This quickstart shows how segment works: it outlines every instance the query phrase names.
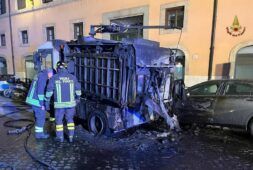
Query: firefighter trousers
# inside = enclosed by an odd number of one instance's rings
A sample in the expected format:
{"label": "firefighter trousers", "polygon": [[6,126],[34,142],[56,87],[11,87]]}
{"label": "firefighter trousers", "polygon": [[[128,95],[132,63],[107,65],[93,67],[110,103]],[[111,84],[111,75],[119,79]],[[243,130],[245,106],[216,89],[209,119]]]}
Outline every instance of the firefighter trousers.
{"label": "firefighter trousers", "polygon": [[49,116],[50,114],[49,120],[50,122],[54,122],[55,120],[55,111],[54,106],[55,105],[51,104],[50,105]]}
{"label": "firefighter trousers", "polygon": [[63,130],[63,121],[64,115],[67,122],[67,124],[68,134],[69,138],[73,138],[74,134],[75,127],[74,123],[73,118],[75,114],[75,107],[71,108],[60,108],[55,109],[55,114],[56,130],[56,134],[57,138],[62,138],[64,137]]}
{"label": "firefighter trousers", "polygon": [[34,110],[35,122],[35,133],[44,133],[44,127],[46,115],[46,111],[41,109],[41,108],[36,106],[32,106],[33,112]]}

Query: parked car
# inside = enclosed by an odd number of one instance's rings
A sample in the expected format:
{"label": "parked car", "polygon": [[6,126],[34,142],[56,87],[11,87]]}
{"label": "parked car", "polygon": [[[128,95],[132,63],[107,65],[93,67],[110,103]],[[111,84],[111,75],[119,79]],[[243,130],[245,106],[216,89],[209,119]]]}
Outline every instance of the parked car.
{"label": "parked car", "polygon": [[181,124],[190,124],[194,123],[208,125],[206,124],[214,125],[218,125],[228,127],[233,127],[242,129],[248,132],[253,136],[253,80],[212,80],[195,85],[189,88],[185,92],[185,100],[181,101],[179,107],[177,107],[178,111],[178,119]]}

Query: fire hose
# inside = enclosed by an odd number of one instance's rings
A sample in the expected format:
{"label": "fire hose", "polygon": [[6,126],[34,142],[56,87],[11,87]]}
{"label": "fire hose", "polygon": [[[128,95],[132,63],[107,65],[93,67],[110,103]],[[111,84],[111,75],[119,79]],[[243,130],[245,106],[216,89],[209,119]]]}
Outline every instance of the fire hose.
{"label": "fire hose", "polygon": [[[34,126],[34,121],[30,119],[17,119],[15,120],[10,120],[6,121],[3,125],[4,127],[13,128],[14,128],[13,130],[9,130],[7,133],[7,135],[18,135],[22,134],[26,132],[28,132],[28,133],[25,139],[24,144],[24,148],[27,154],[36,162],[45,167],[49,169],[56,169],[56,168],[43,161],[39,159],[35,156],[32,153],[29,149],[28,146],[28,142],[31,135],[31,131]],[[21,109],[21,106],[17,111],[13,111],[2,116],[0,116],[0,118],[6,117],[8,115],[17,113],[19,111],[23,111],[27,109]],[[11,166],[12,165],[5,164],[0,162],[0,167],[7,168],[16,169]],[[29,123],[24,126],[19,126],[14,124],[18,122],[27,122]],[[2,106],[5,107],[15,107],[16,109],[16,106]]]}

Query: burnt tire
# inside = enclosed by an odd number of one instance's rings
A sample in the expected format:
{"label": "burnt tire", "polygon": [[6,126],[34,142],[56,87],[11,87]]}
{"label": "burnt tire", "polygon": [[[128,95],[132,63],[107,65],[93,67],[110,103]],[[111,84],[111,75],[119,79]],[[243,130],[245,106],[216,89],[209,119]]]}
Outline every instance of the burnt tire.
{"label": "burnt tire", "polygon": [[112,132],[111,131],[109,127],[108,122],[106,115],[102,112],[92,112],[94,113],[90,113],[90,115],[89,115],[87,120],[88,122],[88,128],[90,132],[97,136],[105,135],[106,136],[110,136]]}
{"label": "burnt tire", "polygon": [[249,124],[248,129],[251,136],[252,138],[253,136],[253,119],[252,119]]}

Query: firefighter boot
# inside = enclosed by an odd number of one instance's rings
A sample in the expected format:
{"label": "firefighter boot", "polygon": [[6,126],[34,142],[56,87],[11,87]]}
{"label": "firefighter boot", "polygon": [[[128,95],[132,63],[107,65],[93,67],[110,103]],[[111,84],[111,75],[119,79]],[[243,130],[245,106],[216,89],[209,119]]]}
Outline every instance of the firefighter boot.
{"label": "firefighter boot", "polygon": [[64,142],[64,138],[62,137],[56,137],[55,140],[56,142],[60,142],[60,143]]}
{"label": "firefighter boot", "polygon": [[55,123],[55,118],[53,117],[49,117],[50,124],[51,123]]}
{"label": "firefighter boot", "polygon": [[43,133],[35,133],[35,138],[38,139],[45,139],[49,138],[49,135],[45,133],[41,132]]}
{"label": "firefighter boot", "polygon": [[73,143],[73,137],[69,137],[69,142],[72,143]]}

